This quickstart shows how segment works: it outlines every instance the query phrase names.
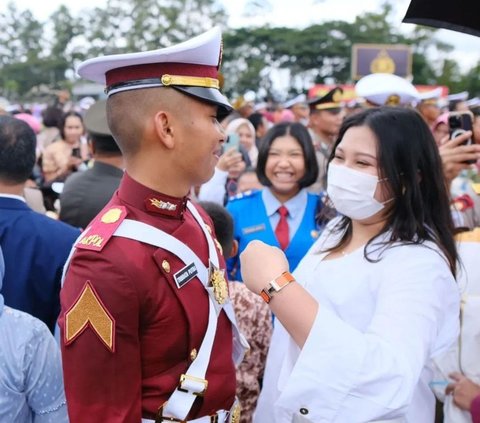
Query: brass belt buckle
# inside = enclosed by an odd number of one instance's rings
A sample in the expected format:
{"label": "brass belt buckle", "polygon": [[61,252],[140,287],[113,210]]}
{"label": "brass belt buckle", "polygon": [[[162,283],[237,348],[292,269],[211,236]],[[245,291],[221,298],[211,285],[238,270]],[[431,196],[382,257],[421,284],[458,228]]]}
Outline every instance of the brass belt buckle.
{"label": "brass belt buckle", "polygon": [[[184,392],[190,392],[194,395],[199,396],[204,396],[208,386],[208,381],[205,379],[200,378],[186,374],[182,374],[180,378],[180,381],[178,386],[178,390]],[[203,385],[203,389],[200,391],[191,391],[187,388],[182,385],[186,382],[190,382],[199,383]]]}
{"label": "brass belt buckle", "polygon": [[155,419],[155,423],[171,422],[182,423],[187,423],[183,420],[181,420],[173,417],[163,416],[163,410],[167,403],[166,401],[164,404],[159,407],[156,418]]}

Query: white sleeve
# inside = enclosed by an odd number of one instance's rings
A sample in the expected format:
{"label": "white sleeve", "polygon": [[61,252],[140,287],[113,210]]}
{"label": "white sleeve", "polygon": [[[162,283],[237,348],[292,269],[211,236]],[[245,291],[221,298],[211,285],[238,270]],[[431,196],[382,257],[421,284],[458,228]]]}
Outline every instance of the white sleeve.
{"label": "white sleeve", "polygon": [[25,369],[25,391],[28,404],[32,411],[34,423],[68,423],[67,409],[64,391],[62,367],[59,347],[46,326],[40,321],[34,321],[32,341],[26,346],[24,363]]}
{"label": "white sleeve", "polygon": [[226,192],[226,188],[225,187],[228,175],[228,172],[215,168],[214,174],[210,180],[205,183],[201,185],[198,195],[198,201],[209,201],[217,203],[223,206]]}
{"label": "white sleeve", "polygon": [[436,252],[418,247],[414,255],[393,255],[392,259],[384,258],[374,266],[381,281],[376,296],[375,312],[367,329],[362,332],[343,321],[334,311],[321,304],[309,336],[283,388],[276,405],[279,416],[293,415],[303,408],[308,409],[308,419],[315,422],[360,422],[401,417],[407,410],[425,365],[431,357],[448,349],[457,337],[459,300],[458,290],[448,267]]}

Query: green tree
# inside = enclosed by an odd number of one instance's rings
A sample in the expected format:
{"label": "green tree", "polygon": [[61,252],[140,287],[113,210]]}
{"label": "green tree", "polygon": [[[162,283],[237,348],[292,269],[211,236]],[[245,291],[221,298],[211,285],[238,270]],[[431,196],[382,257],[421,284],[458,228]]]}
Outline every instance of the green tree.
{"label": "green tree", "polygon": [[0,85],[3,90],[3,95],[12,98],[16,98],[26,92],[32,87],[43,81],[43,76],[38,66],[42,59],[41,55],[43,43],[43,26],[35,19],[30,11],[19,11],[14,3],[10,2],[7,6],[6,11],[0,14],[0,25],[2,29],[0,37],[1,51],[1,59]]}
{"label": "green tree", "polygon": [[225,24],[227,16],[221,4],[215,0],[108,0],[105,8],[96,8],[88,14],[88,25],[85,25],[85,37],[89,46],[86,53],[89,57],[101,54],[111,54],[130,51],[142,51],[164,47],[183,41],[208,29],[217,24]]}

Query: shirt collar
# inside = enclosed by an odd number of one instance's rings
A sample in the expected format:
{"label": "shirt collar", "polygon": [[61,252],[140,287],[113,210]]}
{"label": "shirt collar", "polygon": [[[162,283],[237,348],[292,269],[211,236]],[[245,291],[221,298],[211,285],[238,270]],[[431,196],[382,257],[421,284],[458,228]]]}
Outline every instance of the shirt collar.
{"label": "shirt collar", "polygon": [[[303,213],[305,209],[307,202],[308,195],[306,189],[301,189],[296,195],[284,203],[283,204],[287,209],[291,218],[295,218],[298,213]],[[266,211],[269,218],[274,215],[282,204],[274,195],[268,187],[267,187],[262,190],[262,198],[265,205]]]}
{"label": "shirt collar", "polygon": [[118,191],[118,197],[123,201],[140,210],[174,219],[182,219],[187,206],[188,197],[183,197],[179,198],[166,195],[153,190],[141,184],[133,179],[125,172],[120,184]]}
{"label": "shirt collar", "polygon": [[5,198],[16,199],[21,201],[25,203],[26,203],[26,201],[24,197],[22,196],[11,194],[0,193],[0,198]]}

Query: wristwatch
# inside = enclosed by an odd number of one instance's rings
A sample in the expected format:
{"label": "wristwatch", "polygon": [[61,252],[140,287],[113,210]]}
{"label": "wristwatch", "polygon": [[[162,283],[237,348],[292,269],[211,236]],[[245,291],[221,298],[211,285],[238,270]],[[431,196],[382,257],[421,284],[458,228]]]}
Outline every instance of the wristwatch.
{"label": "wristwatch", "polygon": [[274,294],[282,290],[287,285],[296,280],[289,271],[284,272],[278,277],[268,283],[267,287],[262,290],[260,294],[263,300],[268,304],[271,300]]}

